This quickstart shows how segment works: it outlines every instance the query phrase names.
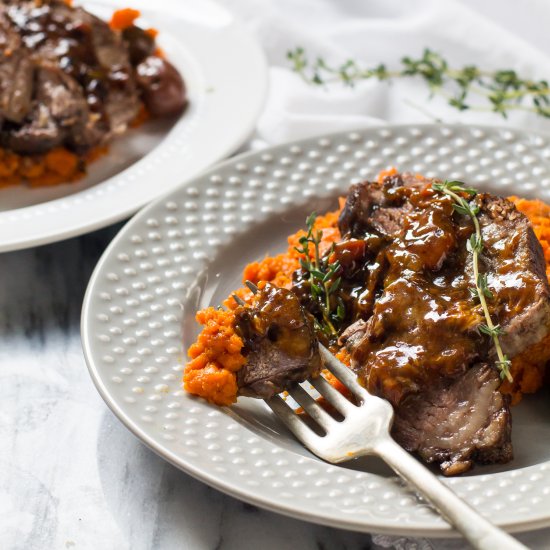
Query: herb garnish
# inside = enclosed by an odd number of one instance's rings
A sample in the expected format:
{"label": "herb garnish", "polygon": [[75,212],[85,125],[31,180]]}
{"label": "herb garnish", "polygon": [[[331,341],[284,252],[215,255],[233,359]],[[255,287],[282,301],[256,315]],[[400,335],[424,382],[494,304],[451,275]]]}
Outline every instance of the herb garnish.
{"label": "herb garnish", "polygon": [[487,275],[479,272],[479,256],[484,247],[480,225],[477,215],[480,210],[478,205],[467,200],[462,195],[467,195],[471,199],[476,196],[477,191],[473,189],[464,187],[462,182],[456,181],[445,181],[431,184],[433,189],[450,197],[454,202],[453,207],[456,212],[470,217],[474,225],[475,231],[467,241],[467,249],[472,255],[474,281],[475,287],[469,289],[473,299],[478,300],[484,313],[486,324],[479,326],[479,331],[491,337],[494,343],[498,358],[496,365],[500,372],[500,377],[512,382],[513,378],[510,372],[511,362],[503,352],[500,343],[499,336],[502,332],[501,326],[493,324],[487,304],[487,299],[493,299],[493,293],[488,289]]}
{"label": "herb garnish", "polygon": [[[390,71],[383,63],[371,68],[365,68],[351,58],[338,66],[331,66],[322,57],[310,62],[303,48],[297,47],[286,54],[294,69],[307,83],[315,85],[323,85],[333,82],[341,82],[349,87],[360,81],[374,79],[385,81],[400,78],[414,77],[421,78],[429,87],[432,93],[442,95],[450,106],[458,110],[491,111],[499,114],[506,118],[509,111],[516,110],[529,111],[546,118],[550,118],[550,86],[546,80],[535,80],[523,79],[513,70],[484,71],[473,65],[468,65],[459,69],[451,68],[446,60],[439,54],[426,48],[420,58],[402,57],[400,70]],[[483,103],[470,103],[471,96],[483,97]]]}
{"label": "herb garnish", "polygon": [[322,230],[314,230],[316,215],[315,211],[306,218],[307,233],[299,239],[300,246],[294,248],[301,256],[299,261],[310,287],[312,297],[319,307],[322,317],[321,321],[315,319],[316,328],[320,330],[328,337],[335,337],[338,333],[336,327],[340,325],[345,317],[345,308],[342,299],[335,294],[340,287],[341,279],[337,274],[341,267],[339,261],[329,262],[334,247],[334,243],[325,255],[321,257],[319,248],[322,238]]}

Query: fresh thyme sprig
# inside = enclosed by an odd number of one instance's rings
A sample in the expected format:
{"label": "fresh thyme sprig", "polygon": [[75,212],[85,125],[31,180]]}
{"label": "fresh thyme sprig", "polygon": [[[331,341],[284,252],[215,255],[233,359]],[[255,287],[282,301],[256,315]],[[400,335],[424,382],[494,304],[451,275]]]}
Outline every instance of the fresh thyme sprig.
{"label": "fresh thyme sprig", "polygon": [[[439,54],[426,48],[420,58],[402,57],[400,70],[390,71],[383,63],[371,68],[362,67],[357,61],[350,59],[337,66],[332,66],[321,57],[311,62],[303,48],[297,47],[286,53],[294,71],[301,75],[306,82],[316,85],[324,85],[334,82],[341,82],[350,87],[360,81],[374,79],[381,81],[411,77],[421,78],[428,86],[432,92],[444,96],[450,106],[461,111],[470,110],[495,112],[506,118],[508,113],[513,110],[529,111],[546,118],[550,118],[550,86],[546,80],[533,80],[521,78],[514,70],[483,71],[473,65],[468,65],[458,69],[450,67],[447,61]],[[471,103],[472,95],[482,98],[483,102]]]}
{"label": "fresh thyme sprig", "polygon": [[493,323],[487,304],[487,299],[493,299],[493,293],[488,289],[487,274],[480,273],[479,266],[479,257],[484,245],[478,215],[480,209],[478,205],[465,199],[462,195],[467,195],[472,199],[477,194],[476,190],[464,187],[461,181],[445,181],[431,184],[433,189],[450,197],[454,201],[453,207],[456,212],[470,217],[474,225],[475,232],[470,237],[467,243],[468,250],[472,255],[473,271],[475,287],[469,289],[473,298],[479,301],[485,317],[486,324],[479,327],[480,332],[491,337],[494,343],[498,358],[496,365],[500,372],[500,377],[512,382],[513,378],[510,372],[511,362],[507,356],[503,353],[499,337],[502,333],[500,326]]}
{"label": "fresh thyme sprig", "polygon": [[341,277],[337,275],[340,268],[339,261],[329,262],[333,247],[321,258],[319,246],[322,238],[322,230],[314,230],[316,214],[312,213],[306,218],[307,233],[299,239],[300,246],[294,248],[301,256],[299,261],[310,285],[312,298],[318,303],[322,316],[322,322],[316,321],[316,326],[329,337],[337,336],[337,326],[345,319],[345,308],[342,300],[336,295],[341,283]]}

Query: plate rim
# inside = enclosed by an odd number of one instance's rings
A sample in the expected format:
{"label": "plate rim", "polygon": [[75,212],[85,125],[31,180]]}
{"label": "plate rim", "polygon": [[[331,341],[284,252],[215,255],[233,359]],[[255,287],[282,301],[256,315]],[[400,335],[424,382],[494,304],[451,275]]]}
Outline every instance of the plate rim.
{"label": "plate rim", "polygon": [[[103,270],[103,266],[110,258],[111,252],[128,233],[162,202],[170,199],[172,195],[177,195],[194,181],[206,178],[219,170],[257,156],[279,151],[294,145],[298,146],[325,138],[329,139],[356,133],[387,130],[396,131],[414,128],[423,129],[446,128],[454,130],[478,129],[491,132],[518,132],[524,135],[537,136],[550,139],[550,132],[540,131],[532,132],[519,128],[500,125],[465,125],[457,123],[412,123],[408,124],[385,124],[361,126],[345,130],[340,130],[282,143],[256,151],[248,151],[218,163],[187,181],[143,208],[125,224],[105,249],[90,278],[83,301],[81,316],[81,340],[88,371],[96,388],[108,407],[130,432],[159,456],[184,472],[226,494],[257,506],[295,519],[299,519],[322,525],[360,532],[438,538],[453,538],[461,536],[447,524],[421,526],[417,527],[408,525],[401,527],[379,519],[373,522],[367,518],[360,522],[341,516],[337,519],[333,518],[325,511],[308,511],[288,505],[270,502],[269,498],[262,497],[243,485],[239,487],[219,482],[214,476],[203,469],[192,464],[184,457],[179,456],[164,447],[157,439],[146,434],[122,409],[105,386],[93,358],[89,312],[93,298],[93,291]],[[532,531],[550,526],[550,511],[532,514],[528,519],[504,524],[498,520],[494,523],[511,533]],[[446,478],[439,476],[443,480],[464,479],[468,478]],[[488,476],[500,474],[484,474]]]}
{"label": "plate rim", "polygon": [[[11,234],[7,237],[0,237],[0,253],[16,251],[61,241],[97,230],[128,218],[145,206],[178,188],[187,181],[196,177],[213,165],[237,150],[252,134],[267,100],[268,82],[268,67],[266,54],[255,36],[240,19],[217,0],[208,0],[204,8],[205,12],[214,8],[224,15],[230,23],[223,28],[239,35],[239,39],[246,43],[246,48],[255,64],[254,83],[256,96],[243,125],[223,145],[217,152],[188,174],[178,177],[179,181],[171,188],[149,196],[140,202],[129,206],[119,205],[105,215],[94,215],[91,220],[74,223],[67,229],[63,228],[45,229],[39,234],[31,229],[26,234],[24,228],[26,220],[44,220],[48,215],[34,215],[40,209],[60,207],[54,214],[63,215],[63,202],[70,197],[77,197],[86,192],[124,176],[136,166],[145,160],[166,142],[166,136],[149,152],[126,168],[83,190],[39,203],[7,210],[0,212],[0,226],[5,234]],[[202,67],[192,49],[188,49],[188,44],[183,40],[181,44],[194,64]],[[106,2],[114,9],[120,8],[118,0],[92,0],[104,7]],[[17,214],[16,228],[13,221],[1,219]],[[172,31],[166,30],[167,35],[172,41],[177,39]],[[145,10],[151,11],[151,7],[145,7],[143,15],[147,18],[148,14]],[[201,90],[201,95],[207,94],[207,90]],[[114,199],[121,199],[118,194]]]}

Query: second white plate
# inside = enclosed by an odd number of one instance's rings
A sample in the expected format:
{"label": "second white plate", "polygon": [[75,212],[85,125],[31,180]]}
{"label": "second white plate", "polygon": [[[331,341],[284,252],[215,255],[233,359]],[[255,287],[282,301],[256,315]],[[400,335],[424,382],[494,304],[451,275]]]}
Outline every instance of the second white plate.
{"label": "second white plate", "polygon": [[[267,68],[262,50],[245,28],[227,11],[210,0],[195,2],[180,0],[164,0],[152,6],[149,0],[132,0],[129,4],[143,13],[139,23],[156,28],[159,32],[158,40],[168,59],[176,65],[186,80],[190,102],[188,110],[174,123],[153,122],[148,123],[113,142],[107,155],[90,166],[88,176],[80,182],[39,189],[30,189],[24,186],[12,186],[0,190],[0,252],[34,246],[67,238],[108,225],[126,217],[196,174],[211,164],[236,150],[251,133],[264,102],[267,83]],[[117,0],[80,1],[84,7],[108,20],[115,9],[126,7],[128,3]]]}

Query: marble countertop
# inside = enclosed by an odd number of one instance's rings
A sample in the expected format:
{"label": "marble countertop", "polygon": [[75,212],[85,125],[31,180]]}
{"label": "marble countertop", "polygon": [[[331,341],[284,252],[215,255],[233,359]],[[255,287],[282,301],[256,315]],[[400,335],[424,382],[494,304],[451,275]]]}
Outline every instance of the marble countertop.
{"label": "marble countertop", "polygon": [[[88,279],[103,250],[119,229],[119,225],[81,237],[39,248],[0,255],[0,328],[2,339],[0,350],[0,548],[28,550],[41,549],[210,549],[229,550],[264,549],[340,549],[359,550],[374,548],[459,550],[467,546],[461,541],[415,540],[355,533],[311,524],[274,514],[240,502],[202,484],[159,458],[122,426],[99,397],[88,375],[81,349],[79,328],[81,303]],[[550,548],[550,529],[519,536],[530,548]]]}

